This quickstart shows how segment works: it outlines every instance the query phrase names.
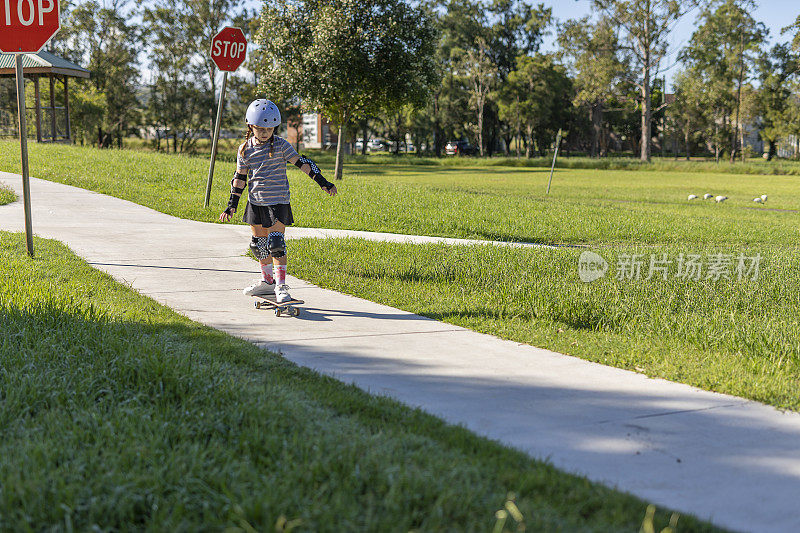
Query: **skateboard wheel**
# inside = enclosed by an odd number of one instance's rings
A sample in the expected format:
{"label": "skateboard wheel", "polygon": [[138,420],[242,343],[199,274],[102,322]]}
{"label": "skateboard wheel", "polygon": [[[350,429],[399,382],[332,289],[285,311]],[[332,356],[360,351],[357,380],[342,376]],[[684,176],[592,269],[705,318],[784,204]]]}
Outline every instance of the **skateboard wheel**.
{"label": "skateboard wheel", "polygon": [[300,310],[297,308],[293,308],[292,311],[291,316],[297,317],[300,313]]}
{"label": "skateboard wheel", "polygon": [[254,305],[256,309],[260,309],[261,307],[261,302],[256,301],[255,303],[254,301]]}
{"label": "skateboard wheel", "polygon": [[280,317],[282,313],[280,308],[276,308],[275,311],[275,315],[276,317]]}

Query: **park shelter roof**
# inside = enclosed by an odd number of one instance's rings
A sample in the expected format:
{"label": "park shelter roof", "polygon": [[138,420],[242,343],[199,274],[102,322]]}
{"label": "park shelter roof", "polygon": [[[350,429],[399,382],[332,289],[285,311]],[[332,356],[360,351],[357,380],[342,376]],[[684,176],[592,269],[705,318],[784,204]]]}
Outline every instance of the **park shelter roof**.
{"label": "park shelter roof", "polygon": [[[25,75],[32,74],[41,74],[43,75],[52,74],[84,78],[90,78],[90,72],[76,64],[46,51],[42,51],[36,54],[23,54],[23,72]],[[0,77],[15,76],[15,54],[0,53]]]}

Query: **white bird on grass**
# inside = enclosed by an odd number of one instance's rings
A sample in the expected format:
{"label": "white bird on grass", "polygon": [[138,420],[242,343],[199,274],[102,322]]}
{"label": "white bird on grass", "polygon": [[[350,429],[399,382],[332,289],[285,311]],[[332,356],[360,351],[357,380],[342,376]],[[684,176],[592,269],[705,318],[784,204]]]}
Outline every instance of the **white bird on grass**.
{"label": "white bird on grass", "polygon": [[709,193],[705,193],[707,194],[704,194],[703,199],[706,200],[714,197],[713,196],[713,195]]}
{"label": "white bird on grass", "polygon": [[762,202],[766,202],[768,197],[767,196],[766,194],[762,194],[760,197],[762,201]]}
{"label": "white bird on grass", "polygon": [[698,198],[697,195],[693,194],[691,194],[688,196],[688,200],[693,200]]}
{"label": "white bird on grass", "polygon": [[753,202],[758,203],[763,203],[763,199],[761,197],[757,197],[753,199]]}
{"label": "white bird on grass", "polygon": [[715,197],[715,201],[718,203],[721,203],[728,199],[728,197],[727,196],[719,195]]}

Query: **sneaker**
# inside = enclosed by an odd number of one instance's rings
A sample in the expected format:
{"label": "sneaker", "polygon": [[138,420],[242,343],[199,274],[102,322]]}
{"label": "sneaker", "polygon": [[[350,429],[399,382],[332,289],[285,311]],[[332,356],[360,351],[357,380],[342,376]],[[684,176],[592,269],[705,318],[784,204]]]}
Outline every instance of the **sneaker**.
{"label": "sneaker", "polygon": [[275,298],[277,303],[283,303],[289,301],[293,299],[289,293],[287,284],[280,284],[275,287]]}
{"label": "sneaker", "polygon": [[243,294],[250,296],[266,296],[275,294],[275,285],[262,280],[256,280],[253,284],[243,290]]}

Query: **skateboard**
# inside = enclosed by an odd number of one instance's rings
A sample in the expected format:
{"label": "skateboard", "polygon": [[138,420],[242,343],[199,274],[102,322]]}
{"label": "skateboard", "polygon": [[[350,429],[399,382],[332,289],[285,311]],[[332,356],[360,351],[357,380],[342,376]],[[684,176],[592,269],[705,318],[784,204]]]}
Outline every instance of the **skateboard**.
{"label": "skateboard", "polygon": [[284,312],[290,316],[297,317],[300,312],[300,308],[296,307],[297,305],[305,303],[303,300],[293,299],[286,302],[280,303],[269,297],[257,295],[256,298],[260,298],[262,300],[257,300],[254,305],[256,309],[260,309],[264,307],[268,309],[274,309],[276,317],[280,317]]}

